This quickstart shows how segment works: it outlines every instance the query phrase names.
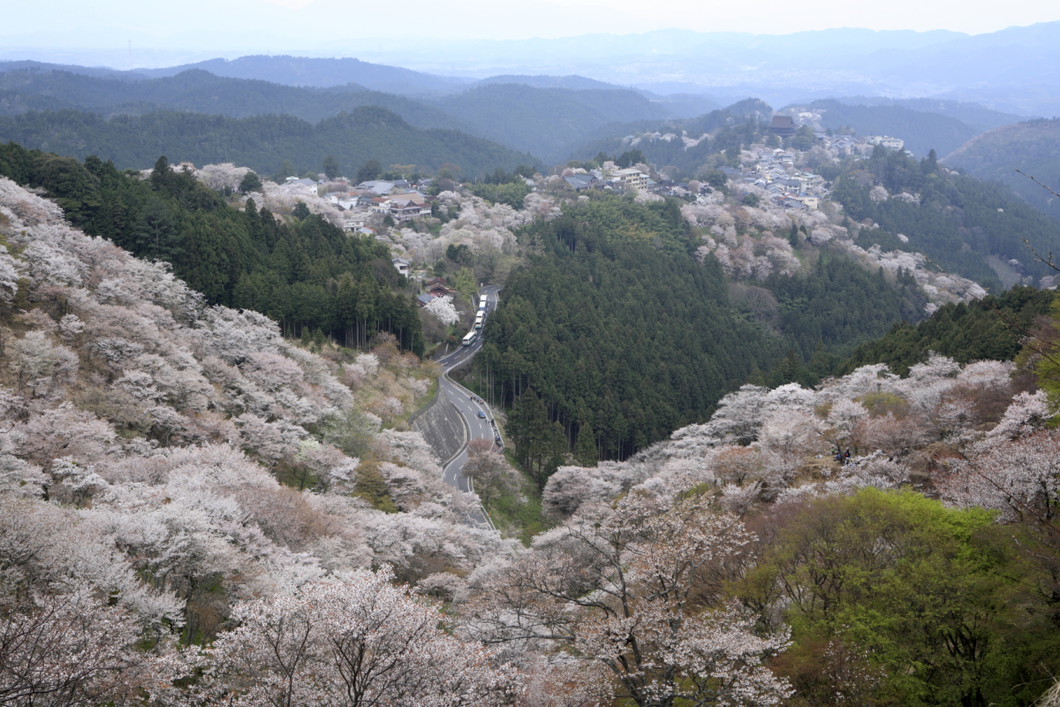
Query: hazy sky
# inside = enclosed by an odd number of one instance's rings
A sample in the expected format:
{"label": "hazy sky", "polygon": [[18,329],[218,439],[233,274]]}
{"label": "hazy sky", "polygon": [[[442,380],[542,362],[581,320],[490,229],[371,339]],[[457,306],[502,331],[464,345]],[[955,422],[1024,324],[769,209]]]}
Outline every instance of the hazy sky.
{"label": "hazy sky", "polygon": [[808,30],[847,27],[924,30],[941,29],[978,34],[1039,22],[1060,20],[1060,0],[1014,0],[987,3],[980,0],[899,0],[860,2],[822,0],[668,0],[659,3],[642,0],[403,0],[391,3],[360,0],[26,0],[15,2],[7,0],[0,16],[0,47],[8,56],[15,47],[50,47],[146,50],[162,48],[200,50],[310,51],[317,45],[363,38],[398,42],[417,37],[446,37],[458,39],[507,39],[572,36],[591,33],[633,34],[663,28],[779,34]]}

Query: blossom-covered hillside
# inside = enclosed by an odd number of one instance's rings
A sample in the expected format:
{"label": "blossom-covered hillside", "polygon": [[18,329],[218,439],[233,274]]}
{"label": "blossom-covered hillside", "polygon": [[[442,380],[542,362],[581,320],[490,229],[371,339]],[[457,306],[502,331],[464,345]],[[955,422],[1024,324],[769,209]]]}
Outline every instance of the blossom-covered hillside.
{"label": "blossom-covered hillside", "polygon": [[[760,677],[755,704],[771,704],[786,695],[786,704],[1028,704],[1052,685],[1057,645],[1055,623],[1060,613],[1060,442],[1056,402],[1010,363],[983,361],[963,366],[934,354],[901,379],[881,365],[866,366],[811,390],[792,383],[771,390],[749,384],[724,398],[710,421],[677,430],[671,437],[622,462],[560,467],[544,488],[543,503],[560,527],[537,538],[525,555],[492,567],[492,582],[521,589],[526,615],[516,625],[488,623],[499,607],[486,601],[480,620],[485,632],[517,634],[526,639],[557,632],[584,650],[593,650],[618,674],[626,695],[649,689],[675,695],[688,690],[673,662],[706,650],[714,673],[750,681],[731,666],[733,644],[765,652],[787,649],[769,663],[775,677]],[[745,636],[735,643],[733,623],[721,634],[697,622],[724,613],[727,601],[736,602],[744,621],[755,622],[758,644]],[[572,633],[568,616],[560,624],[534,625],[564,605],[589,607],[596,620]],[[748,672],[759,660],[745,655],[737,663]],[[601,596],[586,602],[584,587],[594,586]],[[678,523],[681,532],[660,531],[668,523]],[[789,625],[791,636],[776,638]]]}
{"label": "blossom-covered hillside", "polygon": [[[543,502],[554,525],[525,546],[459,522],[470,499],[443,485],[437,458],[403,420],[428,393],[430,370],[386,340],[367,353],[309,352],[280,337],[275,324],[260,314],[210,306],[168,271],[67,226],[57,206],[0,179],[0,700],[18,704],[261,704],[596,705],[1029,704],[1050,689],[1058,672],[1060,447],[1055,401],[1036,386],[1032,368],[1051,386],[1051,343],[1021,362],[956,363],[933,355],[902,378],[875,364],[812,388],[745,386],[725,397],[710,420],[680,430],[622,462],[559,467],[544,487]],[[484,493],[495,493],[493,457],[479,449],[474,474]]]}
{"label": "blossom-covered hillside", "polygon": [[[297,592],[330,591],[377,595],[390,577],[428,585],[436,572],[465,572],[507,547],[498,536],[460,525],[459,513],[469,501],[442,483],[438,462],[419,434],[392,425],[413,410],[430,385],[416,363],[389,343],[350,359],[327,360],[281,339],[275,323],[253,312],[211,307],[161,265],[139,261],[104,239],[90,238],[66,225],[59,208],[6,180],[0,180],[0,331],[2,335],[0,461],[0,697],[19,703],[37,702],[44,694],[62,694],[60,701],[130,700],[162,676],[192,669],[177,662],[151,663],[177,643],[208,641],[233,623],[233,608],[253,601],[276,602]],[[468,665],[466,675],[455,665],[450,677],[472,693],[506,689],[507,679],[484,666],[479,649],[456,647],[456,655]],[[431,633],[440,617],[426,605],[418,629],[395,625],[393,632]],[[404,590],[386,599],[403,611],[422,610]],[[365,687],[365,694],[390,695],[379,685]]]}

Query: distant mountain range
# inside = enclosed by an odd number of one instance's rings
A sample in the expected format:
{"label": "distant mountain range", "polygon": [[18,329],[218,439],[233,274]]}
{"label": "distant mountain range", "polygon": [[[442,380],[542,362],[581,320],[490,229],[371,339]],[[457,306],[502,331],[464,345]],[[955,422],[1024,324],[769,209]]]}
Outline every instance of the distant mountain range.
{"label": "distant mountain range", "polygon": [[[525,156],[504,160],[496,166],[510,167],[539,160],[549,164],[568,160],[571,147],[607,125],[672,117],[674,110],[689,110],[709,106],[710,102],[684,97],[663,100],[637,91],[577,77],[505,77],[459,86],[440,78],[433,85],[430,77],[399,69],[348,61],[305,62],[293,57],[249,57],[247,62],[206,62],[214,70],[237,67],[233,73],[271,75],[293,81],[300,67],[322,67],[323,74],[304,77],[304,87],[252,78],[221,77],[199,66],[181,71],[121,72],[23,62],[0,64],[0,116],[9,116],[0,139],[27,138],[55,120],[28,116],[31,111],[85,111],[106,119],[178,111],[242,118],[282,114],[315,123],[367,107],[382,107],[416,129],[455,130],[497,143]],[[338,86],[321,86],[343,66],[357,79]],[[379,89],[420,88],[418,98]],[[47,149],[64,152],[64,143],[53,141]],[[431,164],[432,159],[406,159],[410,163]],[[157,155],[145,164],[124,166],[150,167]],[[100,128],[97,117],[91,121],[94,131]],[[90,145],[69,154],[81,154]],[[261,165],[255,158],[245,164]],[[172,156],[177,160],[194,158]]]}
{"label": "distant mountain range", "polygon": [[354,85],[372,90],[401,95],[429,94],[462,89],[468,84],[468,80],[429,74],[393,66],[365,62],[354,58],[322,58],[283,56],[258,56],[243,56],[233,60],[217,59],[160,69],[143,69],[125,73],[151,78],[174,76],[190,69],[199,69],[220,77],[263,80],[290,86],[324,88]]}
{"label": "distant mountain range", "polygon": [[[27,61],[0,62],[0,116],[7,116],[0,140],[38,136],[50,150],[72,145],[79,156],[94,149],[91,141],[68,132],[75,120],[28,117],[29,112],[83,111],[95,114],[90,132],[99,135],[106,120],[131,117],[176,111],[242,118],[286,114],[314,124],[367,107],[381,107],[407,124],[400,129],[456,131],[509,149],[501,164],[538,161],[544,165],[591,157],[590,151],[639,131],[695,130],[709,112],[751,96],[770,106],[808,106],[822,114],[822,127],[901,137],[915,154],[949,154],[981,133],[1060,110],[1060,23],[1047,23],[971,37],[953,32],[881,32],[848,29],[775,36],[669,30],[622,37],[601,34],[577,38],[456,44],[425,39],[401,54],[402,67],[358,59],[259,55],[129,71]],[[465,155],[501,155],[486,144],[474,147],[462,139],[465,165],[479,169],[484,163]],[[437,162],[446,151],[431,149],[429,158],[405,154],[404,161],[425,165]],[[140,143],[165,147],[166,136],[149,136]],[[41,128],[63,124],[61,134],[41,135]],[[311,169],[326,146],[314,146]],[[413,142],[425,147],[430,141],[419,135]],[[350,149],[344,151],[355,161],[363,158]],[[144,123],[169,125],[170,118]],[[271,168],[284,157],[265,160]]]}
{"label": "distant mountain range", "polygon": [[593,35],[560,39],[465,42],[427,40],[393,51],[359,51],[361,60],[393,64],[431,73],[477,78],[500,74],[582,75],[621,86],[641,88],[656,93],[706,93],[722,105],[754,95],[775,106],[833,96],[858,95],[915,98],[927,97],[976,102],[993,109],[1030,117],[1060,116],[1060,21],[972,36],[953,32],[874,31],[861,29],[837,29],[781,35],[764,35],[667,30],[627,36]]}
{"label": "distant mountain range", "polygon": [[[775,105],[850,95],[902,98],[941,98],[979,103],[992,109],[1028,117],[1052,117],[1060,113],[1060,22],[1049,22],[973,36],[955,32],[875,31],[849,28],[776,35],[741,33],[704,33],[675,29],[620,36],[599,34],[553,39],[463,41],[419,38],[401,46],[361,40],[353,53],[350,46],[321,44],[313,50],[318,56],[232,56],[195,63],[172,62],[170,68],[127,71],[152,78],[199,67],[221,77],[258,79],[290,85],[324,88],[356,83],[366,88],[405,95],[451,92],[478,80],[501,76],[504,82],[528,83],[519,77],[575,75],[621,87],[642,89],[655,94],[708,94],[718,107],[753,95]],[[85,54],[83,62],[71,61],[75,50],[53,53],[64,64],[128,65],[129,55]],[[0,59],[26,59],[25,50],[0,50]],[[535,85],[539,87],[587,88],[583,85]]]}

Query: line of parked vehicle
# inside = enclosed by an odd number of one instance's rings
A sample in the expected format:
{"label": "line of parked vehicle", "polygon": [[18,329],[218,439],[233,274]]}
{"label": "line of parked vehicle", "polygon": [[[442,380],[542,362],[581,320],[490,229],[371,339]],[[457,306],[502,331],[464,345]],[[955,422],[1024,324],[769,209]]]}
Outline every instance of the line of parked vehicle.
{"label": "line of parked vehicle", "polygon": [[486,314],[488,299],[486,294],[480,294],[479,299],[478,308],[473,328],[462,338],[462,346],[469,346],[476,340],[478,335],[484,324]]}
{"label": "line of parked vehicle", "polygon": [[[495,418],[489,418],[485,410],[479,410],[476,416],[480,419],[488,419],[494,434],[494,441],[498,451],[502,451],[504,446]],[[471,401],[481,405],[486,405],[485,401],[479,396],[473,394],[468,397]]]}

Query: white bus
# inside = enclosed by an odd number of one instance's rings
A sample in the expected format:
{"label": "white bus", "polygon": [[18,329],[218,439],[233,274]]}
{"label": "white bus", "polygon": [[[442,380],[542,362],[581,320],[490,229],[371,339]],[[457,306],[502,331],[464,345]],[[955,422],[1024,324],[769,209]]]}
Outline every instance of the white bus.
{"label": "white bus", "polygon": [[475,340],[477,335],[476,331],[472,330],[465,335],[462,340],[462,345],[467,346],[471,345]]}
{"label": "white bus", "polygon": [[482,294],[479,298],[478,310],[481,312],[485,310],[487,306],[488,299],[486,294]]}
{"label": "white bus", "polygon": [[475,320],[474,325],[474,329],[477,330],[481,329],[484,322],[484,312],[480,310],[477,314]]}

